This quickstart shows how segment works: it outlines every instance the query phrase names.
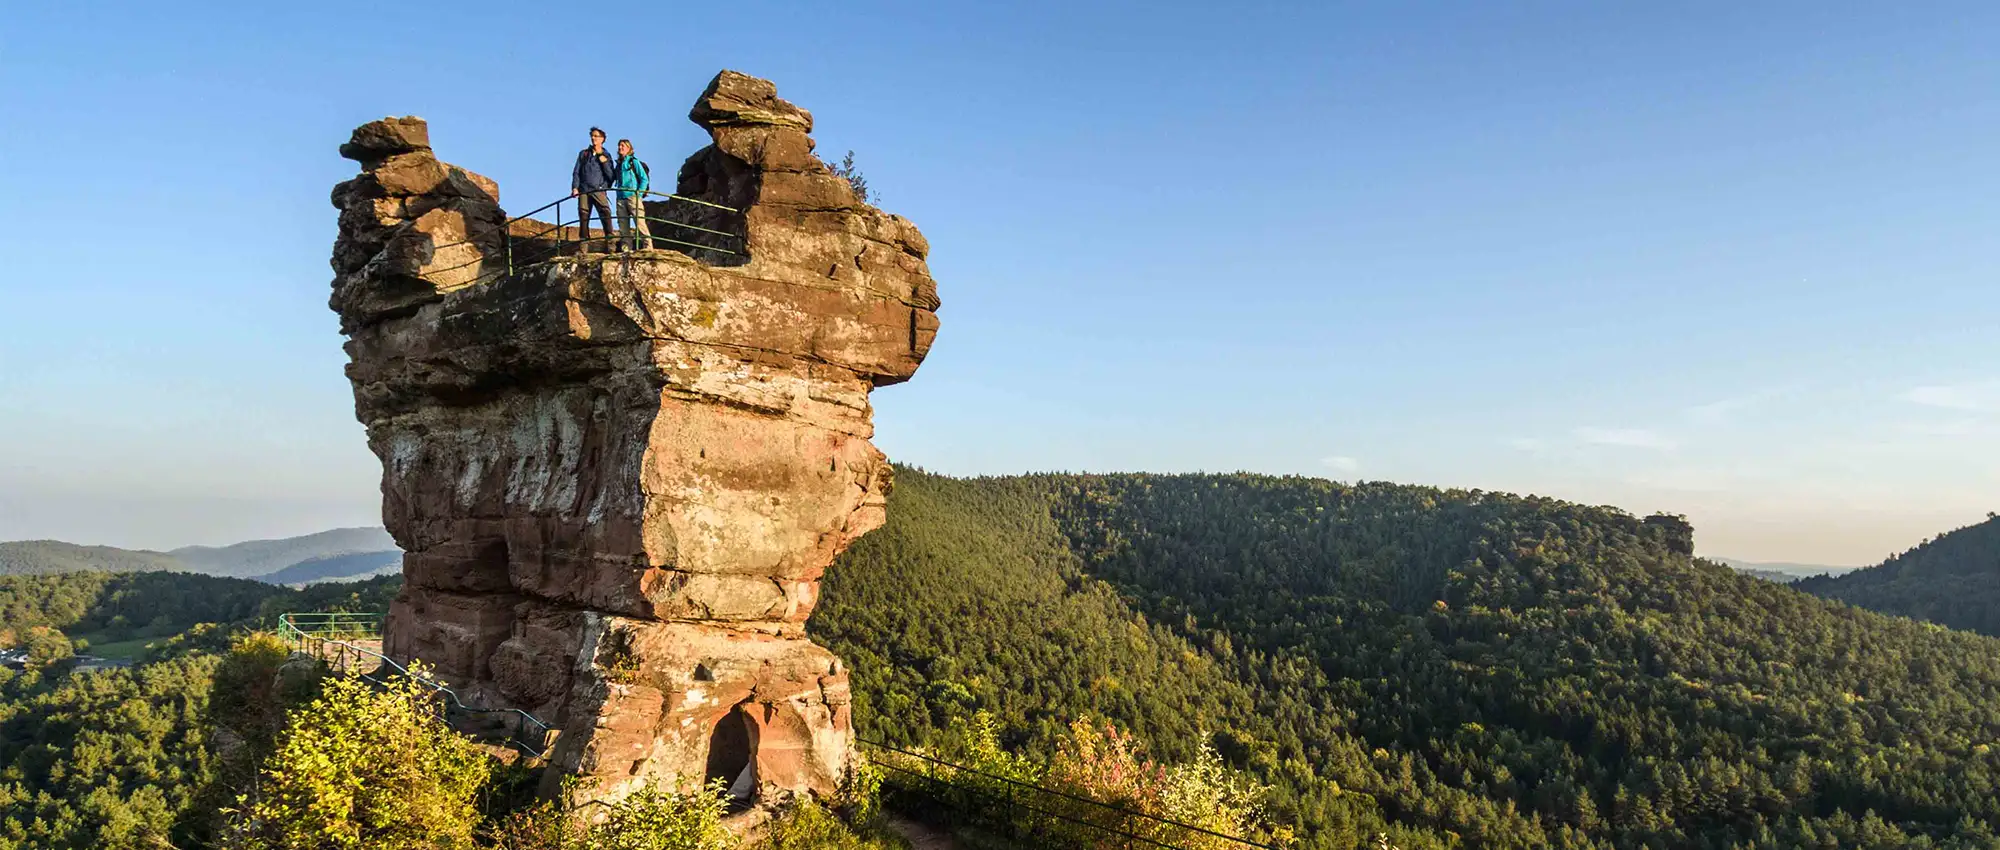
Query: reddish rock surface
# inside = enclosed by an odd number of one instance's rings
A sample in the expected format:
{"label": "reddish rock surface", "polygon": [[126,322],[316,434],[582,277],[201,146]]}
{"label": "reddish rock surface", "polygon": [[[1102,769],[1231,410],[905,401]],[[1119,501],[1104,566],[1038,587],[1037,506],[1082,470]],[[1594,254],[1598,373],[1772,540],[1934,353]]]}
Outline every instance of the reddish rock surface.
{"label": "reddish rock surface", "polygon": [[927,242],[910,222],[866,205],[812,153],[811,114],[778,98],[771,82],[724,71],[689,113],[714,139],[682,166],[678,193],[735,209],[654,203],[652,213],[735,235],[736,255],[689,248],[530,261],[535,222],[507,221],[493,181],[435,159],[422,120],[396,117],[360,127],[340,151],[365,169],[332,193],[340,215],[331,306],[341,315],[358,415],[383,466],[384,522],[405,551],[406,586],[390,613],[385,644],[390,655],[424,661],[478,703],[525,709],[561,729],[551,763],[583,778],[586,795],[614,799],[646,780],[754,779],[760,794],[833,791],[853,748],[847,674],[839,660],[804,636],[822,573],[839,551],[883,521],[891,468],[871,443],[870,390],[910,378],[936,335],[937,292],[926,266]]}

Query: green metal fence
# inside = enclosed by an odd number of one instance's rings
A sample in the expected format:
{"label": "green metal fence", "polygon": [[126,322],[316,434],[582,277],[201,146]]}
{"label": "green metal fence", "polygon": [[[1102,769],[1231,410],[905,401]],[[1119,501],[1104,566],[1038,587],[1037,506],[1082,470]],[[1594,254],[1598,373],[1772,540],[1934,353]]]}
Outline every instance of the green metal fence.
{"label": "green metal fence", "polygon": [[[641,197],[645,213],[632,219],[646,222],[648,229],[663,228],[669,233],[650,233],[642,238],[622,229],[587,239],[581,238],[585,229],[566,212],[578,202],[577,196],[562,197],[506,221],[502,226],[498,257],[485,255],[483,245],[481,257],[453,266],[430,270],[427,274],[440,275],[480,265],[483,269],[473,282],[482,282],[551,260],[588,253],[618,254],[654,249],[663,244],[690,254],[703,251],[721,258],[745,256],[742,235],[689,222],[687,211],[711,210],[734,215],[740,210],[698,199],[647,190],[632,190],[626,193]],[[446,249],[478,244],[475,239],[433,246],[433,254]],[[553,210],[555,222],[546,222],[534,217]],[[616,213],[617,200],[610,200],[614,220],[624,223]],[[591,252],[591,245],[607,250]]]}

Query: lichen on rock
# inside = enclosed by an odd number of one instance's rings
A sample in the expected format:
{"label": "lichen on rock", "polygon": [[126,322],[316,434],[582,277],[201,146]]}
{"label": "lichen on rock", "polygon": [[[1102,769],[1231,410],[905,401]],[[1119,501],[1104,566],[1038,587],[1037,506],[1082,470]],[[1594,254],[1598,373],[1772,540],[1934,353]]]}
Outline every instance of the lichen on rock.
{"label": "lichen on rock", "polygon": [[615,799],[646,781],[717,778],[761,792],[833,792],[852,749],[846,668],[804,635],[823,571],[851,541],[882,524],[891,469],[873,444],[869,391],[911,377],[937,333],[937,290],[925,264],[929,246],[911,222],[866,205],[812,153],[811,114],[779,98],[771,82],[723,71],[689,113],[713,138],[680,169],[678,193],[732,209],[668,204],[653,213],[742,236],[740,253],[651,250],[526,262],[509,248],[547,225],[507,220],[494,181],[435,159],[421,118],[390,118],[359,127],[340,152],[364,168],[332,193],[340,214],[331,305],[341,316],[358,416],[382,465],[383,520],[405,552],[405,587],[391,610],[384,647],[392,657],[422,659],[476,702],[526,710],[561,729],[551,763],[582,778],[586,795]]}

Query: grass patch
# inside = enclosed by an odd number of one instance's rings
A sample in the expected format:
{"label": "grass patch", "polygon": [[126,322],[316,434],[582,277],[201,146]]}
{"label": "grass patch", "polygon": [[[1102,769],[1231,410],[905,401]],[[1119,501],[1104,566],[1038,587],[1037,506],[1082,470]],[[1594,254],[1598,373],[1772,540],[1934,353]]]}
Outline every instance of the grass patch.
{"label": "grass patch", "polygon": [[84,640],[88,644],[82,653],[109,659],[136,659],[150,643],[163,639],[170,635],[148,634],[143,630],[139,635],[124,640],[112,641],[102,632],[70,636],[74,639]]}
{"label": "grass patch", "polygon": [[92,642],[84,654],[110,659],[136,659],[148,644],[158,639],[149,637],[102,644]]}

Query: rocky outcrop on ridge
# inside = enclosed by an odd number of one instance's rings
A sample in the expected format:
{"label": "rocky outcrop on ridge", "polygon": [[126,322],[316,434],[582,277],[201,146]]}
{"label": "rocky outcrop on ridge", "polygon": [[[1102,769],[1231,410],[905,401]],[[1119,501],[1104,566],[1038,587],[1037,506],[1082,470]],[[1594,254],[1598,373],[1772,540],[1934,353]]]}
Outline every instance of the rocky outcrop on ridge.
{"label": "rocky outcrop on ridge", "polygon": [[652,212],[741,237],[734,255],[692,248],[571,256],[529,264],[507,235],[535,229],[502,213],[493,181],[435,159],[422,120],[394,117],[359,127],[340,153],[361,163],[363,173],[333,190],[340,221],[331,305],[341,316],[358,416],[381,463],[384,522],[404,552],[405,585],[387,623],[387,653],[424,662],[476,702],[526,710],[560,728],[551,764],[583,778],[585,795],[613,799],[646,781],[723,779],[741,791],[831,793],[852,753],[847,674],[840,660],[804,636],[823,570],[852,540],[882,524],[891,468],[873,445],[869,391],[910,378],[936,336],[938,298],[925,261],[929,246],[911,222],[866,205],[812,153],[811,114],[778,98],[771,82],[723,71],[689,113],[714,139],[680,169],[678,193],[733,209],[655,204]]}

